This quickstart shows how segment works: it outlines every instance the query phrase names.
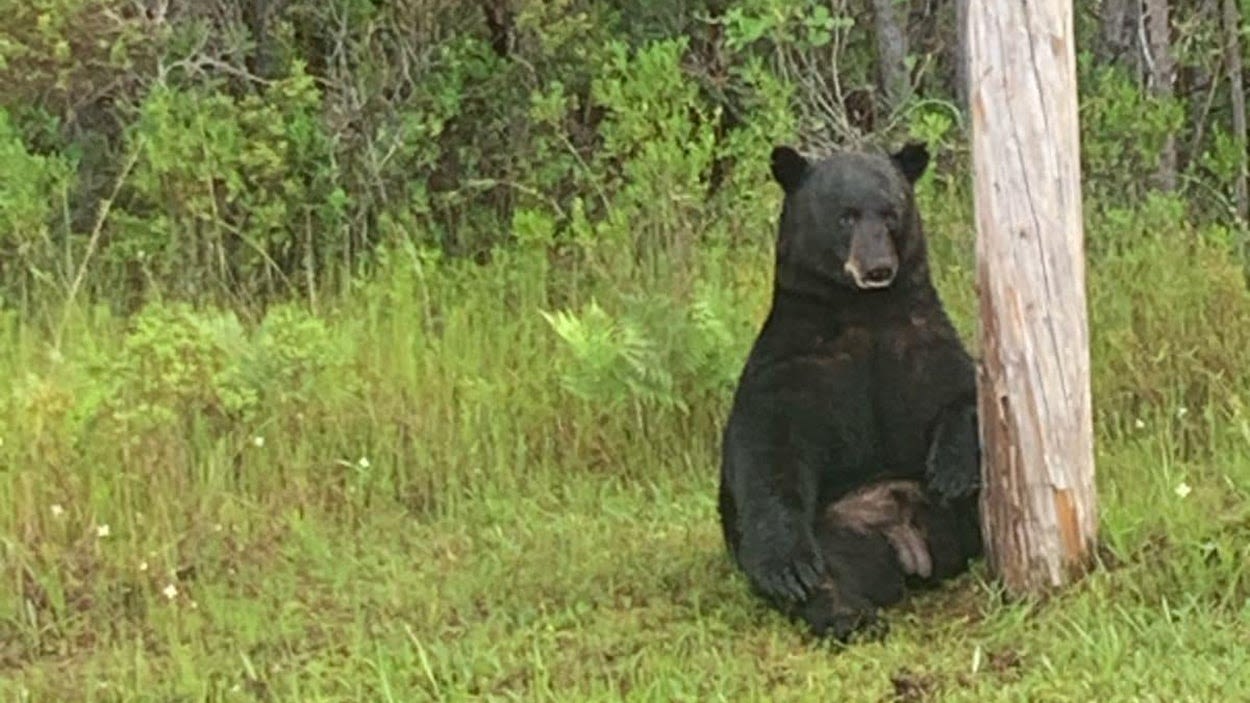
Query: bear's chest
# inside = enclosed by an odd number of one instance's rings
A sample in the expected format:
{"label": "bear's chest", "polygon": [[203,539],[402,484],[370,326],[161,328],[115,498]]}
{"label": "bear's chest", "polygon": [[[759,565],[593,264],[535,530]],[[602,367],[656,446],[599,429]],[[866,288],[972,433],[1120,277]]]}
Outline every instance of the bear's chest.
{"label": "bear's chest", "polygon": [[931,423],[941,409],[955,397],[973,387],[973,370],[953,331],[920,317],[874,327],[849,327],[827,337],[817,337],[811,349],[813,358],[810,393],[821,396],[822,417],[829,426],[822,432],[836,439],[831,445],[850,463],[861,464],[860,470],[880,469],[889,472],[910,474],[921,469]]}
{"label": "bear's chest", "polygon": [[961,351],[951,331],[923,316],[914,316],[906,320],[875,326],[848,326],[831,333],[815,335],[810,348],[810,356],[824,369],[825,375],[835,379],[851,372],[862,379],[871,392],[923,396],[932,391],[936,381],[945,375],[962,373],[963,368],[955,368]]}

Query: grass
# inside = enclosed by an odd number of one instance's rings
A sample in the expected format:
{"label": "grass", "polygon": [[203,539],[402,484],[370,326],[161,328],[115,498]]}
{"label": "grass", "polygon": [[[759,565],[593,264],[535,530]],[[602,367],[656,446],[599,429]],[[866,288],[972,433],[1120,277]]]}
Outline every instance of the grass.
{"label": "grass", "polygon": [[[844,648],[814,641],[752,598],[724,555],[715,515],[717,441],[732,376],[766,304],[767,257],[761,248],[707,254],[693,277],[719,294],[720,328],[733,332],[720,367],[658,380],[611,373],[573,378],[604,349],[577,358],[537,312],[599,301],[617,321],[668,314],[644,305],[673,281],[621,278],[592,288],[568,288],[543,256],[517,251],[486,266],[433,264],[400,254],[374,278],[317,312],[233,323],[215,311],[165,307],[128,321],[93,306],[73,309],[59,350],[49,325],[25,314],[1,317],[0,376],[14,380],[0,415],[0,699],[17,701],[160,701],[683,700],[1206,701],[1250,698],[1244,635],[1250,625],[1250,415],[1250,297],[1225,244],[1197,234],[1169,231],[1145,211],[1090,219],[1091,274],[1102,534],[1117,559],[1047,602],[1004,602],[981,564],[968,576],[888,612],[889,637]],[[934,238],[935,269],[961,331],[973,330],[968,237]],[[644,359],[682,349],[689,330],[664,339],[640,322],[654,344],[636,347]],[[967,213],[936,211],[931,231],[954,232]]]}

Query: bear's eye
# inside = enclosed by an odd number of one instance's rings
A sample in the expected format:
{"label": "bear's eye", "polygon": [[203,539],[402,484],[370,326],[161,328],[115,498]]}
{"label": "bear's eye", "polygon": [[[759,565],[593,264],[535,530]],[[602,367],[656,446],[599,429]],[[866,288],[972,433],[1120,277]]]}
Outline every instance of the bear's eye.
{"label": "bear's eye", "polygon": [[851,209],[845,211],[840,215],[839,220],[840,223],[845,226],[853,225],[858,217],[858,211]]}

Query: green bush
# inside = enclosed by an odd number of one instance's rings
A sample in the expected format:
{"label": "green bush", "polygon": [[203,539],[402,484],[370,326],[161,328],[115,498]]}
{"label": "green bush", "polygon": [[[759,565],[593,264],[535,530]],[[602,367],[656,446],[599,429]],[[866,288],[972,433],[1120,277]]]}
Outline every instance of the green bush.
{"label": "green bush", "polygon": [[338,237],[348,198],[336,184],[331,145],[319,122],[320,95],[312,78],[298,72],[269,86],[262,94],[235,99],[220,93],[158,87],[145,98],[127,145],[140,155],[115,218],[118,240],[107,252],[114,265],[137,264],[149,282],[177,297],[190,297],[218,286],[230,286],[236,295],[299,291],[289,283],[302,269],[342,255]]}
{"label": "green bush", "polygon": [[63,210],[73,182],[73,165],[63,156],[31,153],[8,113],[0,108],[0,289],[23,298],[37,294],[45,296],[57,290],[56,285],[67,279],[72,259],[54,225]]}

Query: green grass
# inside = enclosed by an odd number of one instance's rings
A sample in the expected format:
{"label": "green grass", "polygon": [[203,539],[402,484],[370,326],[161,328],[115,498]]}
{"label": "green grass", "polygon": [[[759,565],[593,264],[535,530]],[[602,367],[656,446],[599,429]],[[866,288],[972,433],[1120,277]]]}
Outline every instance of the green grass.
{"label": "green grass", "polygon": [[[348,522],[306,509],[296,490],[261,505],[241,498],[179,525],[117,520],[108,538],[96,538],[75,513],[47,523],[50,540],[65,533],[67,549],[43,569],[60,573],[64,589],[86,591],[6,654],[6,696],[20,700],[314,700],[403,700],[501,698],[584,700],[764,699],[805,700],[814,695],[850,700],[879,700],[910,686],[955,700],[1239,700],[1249,692],[1237,674],[1250,662],[1243,645],[1246,625],[1245,529],[1204,527],[1231,552],[1207,561],[1197,539],[1151,548],[1117,569],[1096,574],[1055,601],[1036,608],[1000,604],[979,573],[890,613],[891,636],[840,651],[807,640],[797,629],[755,603],[722,557],[708,476],[686,471],[639,483],[593,477],[533,482],[524,493],[482,491],[473,506],[448,517],[422,521],[394,506],[382,506]],[[1151,511],[1169,525],[1203,523],[1224,492],[1202,482],[1187,499],[1166,498]],[[1151,460],[1154,452],[1144,449],[1103,458],[1103,471],[1122,475]],[[1227,474],[1245,480],[1249,468],[1244,460]],[[172,601],[160,592],[170,582],[180,590]],[[1114,500],[1106,507],[1113,517],[1125,509]],[[1147,491],[1167,495],[1165,485]]]}
{"label": "green grass", "polygon": [[[264,338],[206,311],[152,312],[144,326],[91,307],[73,309],[59,350],[48,322],[12,314],[0,319],[0,376],[14,381],[0,410],[0,697],[16,701],[148,701],[693,700],[1206,701],[1250,698],[1245,635],[1250,624],[1250,414],[1250,296],[1222,244],[1140,222],[1093,219],[1091,275],[1102,533],[1117,560],[1045,603],[1005,603],[980,564],[970,575],[888,612],[889,636],[846,648],[815,642],[752,598],[724,555],[715,516],[717,441],[729,394],[724,382],[680,373],[657,387],[687,402],[685,408],[602,376],[600,389],[570,382],[578,363],[539,313],[599,300],[616,319],[668,314],[637,305],[690,282],[621,277],[592,288],[570,287],[545,257],[521,252],[488,266],[420,264],[400,253],[381,273],[312,317],[295,314]],[[734,373],[767,301],[768,260],[759,250],[707,254],[693,277],[721,294],[734,340],[724,363]],[[971,335],[973,305],[967,235],[934,242],[935,267],[960,329]],[[963,213],[935,214],[932,231],[954,231]],[[661,356],[684,341],[657,341]]]}

